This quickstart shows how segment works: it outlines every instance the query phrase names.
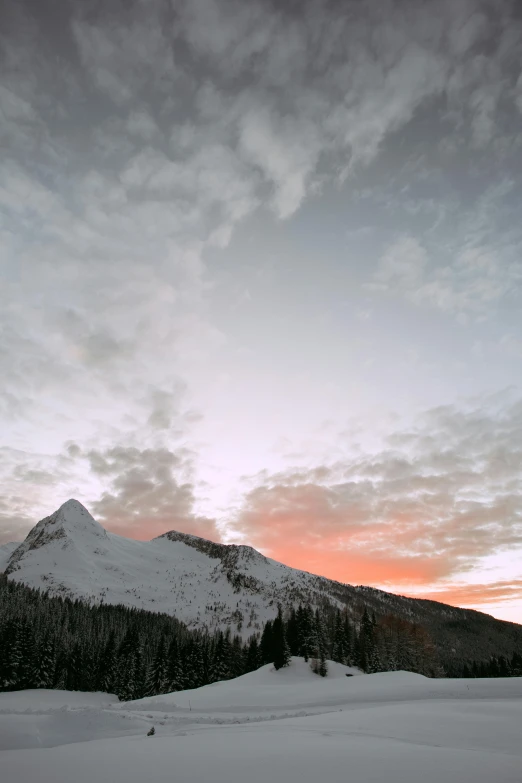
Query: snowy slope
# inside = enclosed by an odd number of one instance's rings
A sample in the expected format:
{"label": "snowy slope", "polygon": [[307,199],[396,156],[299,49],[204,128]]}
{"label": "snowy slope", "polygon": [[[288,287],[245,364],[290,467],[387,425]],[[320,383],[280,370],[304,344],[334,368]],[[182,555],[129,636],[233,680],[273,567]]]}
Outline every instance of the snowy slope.
{"label": "snowy slope", "polygon": [[9,542],[0,546],[0,573],[4,572],[7,566],[9,560],[16,548],[20,546],[20,542]]}
{"label": "snowy slope", "polygon": [[314,603],[331,592],[329,580],[290,568],[265,557],[250,547],[218,544],[174,531],[147,542],[132,540],[105,531],[79,502],[70,499],[55,513],[39,522],[11,555],[6,570],[9,578],[57,594],[67,595],[91,601],[124,605],[172,614],[192,627],[212,627],[229,625],[248,636],[276,614],[278,601],[284,604],[309,600]]}
{"label": "snowy slope", "polygon": [[[196,689],[140,699],[125,703],[124,708],[139,711],[168,713],[189,710],[194,715],[233,714],[235,719],[245,713],[260,715],[267,712],[279,714],[288,710],[301,710],[304,706],[318,703],[323,707],[328,704],[345,703],[348,690],[347,673],[353,675],[348,680],[363,674],[359,669],[330,661],[328,665],[328,675],[325,679],[313,673],[309,664],[301,658],[292,657],[290,666],[276,671],[271,663],[255,671],[231,680],[213,683]],[[424,676],[399,673],[406,677],[416,677],[425,682]]]}
{"label": "snowy slope", "polygon": [[[209,780],[218,783],[265,783],[269,780],[291,783],[347,783],[439,783],[443,780],[465,783],[519,783],[522,778],[522,749],[519,729],[522,718],[522,679],[464,680],[429,680],[418,675],[400,672],[346,678],[344,667],[330,663],[330,676],[319,679],[302,660],[294,658],[289,668],[276,672],[271,665],[238,679],[194,690],[134,702],[118,703],[110,696],[43,691],[0,694],[0,764],[2,783],[91,783],[95,780],[117,783],[198,783]],[[145,736],[151,725],[157,730],[154,737]]]}

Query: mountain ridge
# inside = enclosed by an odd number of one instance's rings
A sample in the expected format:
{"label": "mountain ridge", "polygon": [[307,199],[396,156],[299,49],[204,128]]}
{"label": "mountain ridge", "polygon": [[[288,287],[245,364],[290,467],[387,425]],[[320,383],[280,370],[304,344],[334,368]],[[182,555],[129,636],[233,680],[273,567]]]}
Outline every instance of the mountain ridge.
{"label": "mountain ridge", "polygon": [[364,586],[352,586],[290,567],[266,557],[250,546],[218,543],[177,531],[170,531],[148,541],[136,541],[106,531],[77,500],[69,500],[51,515],[38,522],[25,539],[9,556],[5,570],[7,578],[50,593],[94,603],[109,603],[169,614],[184,622],[189,628],[212,631],[229,627],[244,638],[261,631],[266,621],[274,619],[279,603],[284,609],[298,604],[345,609],[356,621],[365,607],[379,616],[391,615],[426,627],[434,636],[437,647],[445,652],[445,658],[471,659],[501,654],[507,655],[522,648],[522,626],[498,620],[486,614],[423,599],[410,598]]}

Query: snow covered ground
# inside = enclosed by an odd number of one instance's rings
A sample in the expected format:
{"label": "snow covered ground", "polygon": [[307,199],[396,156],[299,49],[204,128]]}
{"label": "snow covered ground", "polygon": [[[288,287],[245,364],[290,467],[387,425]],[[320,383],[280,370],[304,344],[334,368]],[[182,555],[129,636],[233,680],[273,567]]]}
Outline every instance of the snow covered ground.
{"label": "snow covered ground", "polygon": [[[213,684],[200,689],[124,703],[107,694],[87,694],[47,691],[30,691],[0,695],[0,777],[3,783],[90,783],[94,781],[117,783],[202,783],[209,780],[213,783],[318,783],[441,783],[520,783],[522,779],[522,679],[460,680],[432,680],[406,672],[346,677],[345,672],[359,673],[331,662],[329,678],[322,679],[313,674],[303,660],[293,658],[291,666],[276,673],[270,665],[232,681]],[[157,731],[154,737],[145,736],[152,724]]]}

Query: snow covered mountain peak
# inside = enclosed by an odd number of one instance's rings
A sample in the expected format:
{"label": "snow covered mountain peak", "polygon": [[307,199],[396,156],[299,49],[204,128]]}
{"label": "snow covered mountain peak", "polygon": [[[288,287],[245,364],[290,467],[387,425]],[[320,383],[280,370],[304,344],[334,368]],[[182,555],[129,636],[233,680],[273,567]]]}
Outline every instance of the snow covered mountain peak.
{"label": "snow covered mountain peak", "polygon": [[97,522],[80,502],[74,499],[69,499],[61,505],[59,509],[52,515],[44,520],[47,524],[59,524],[65,529],[76,532],[81,531],[104,537],[108,536],[105,529]]}
{"label": "snow covered mountain peak", "polygon": [[104,528],[97,522],[80,502],[74,499],[69,499],[60,506],[58,510],[48,517],[40,521],[29,535],[39,529],[39,536],[43,532],[47,535],[51,535],[57,538],[65,537],[92,536],[99,538],[106,539],[107,534]]}
{"label": "snow covered mountain peak", "polygon": [[325,599],[340,607],[347,602],[344,596],[336,593],[354,589],[286,566],[270,559],[248,546],[218,543],[177,531],[171,531],[150,541],[129,539],[104,530],[77,500],[69,500],[50,516],[40,521],[9,557],[5,571],[7,577],[55,595],[63,595],[96,603],[105,602],[172,614],[191,627],[211,629],[229,627],[245,636],[260,630],[265,622],[276,615],[278,604],[285,606],[301,603],[321,604]]}
{"label": "snow covered mountain peak", "polygon": [[20,563],[28,554],[46,548],[49,552],[49,546],[54,544],[53,549],[74,549],[79,551],[92,550],[93,545],[102,544],[108,539],[107,533],[101,525],[94,519],[80,502],[74,499],[70,499],[51,515],[41,520],[29,533],[24,541],[14,551],[9,559],[6,573],[10,574],[20,568]]}

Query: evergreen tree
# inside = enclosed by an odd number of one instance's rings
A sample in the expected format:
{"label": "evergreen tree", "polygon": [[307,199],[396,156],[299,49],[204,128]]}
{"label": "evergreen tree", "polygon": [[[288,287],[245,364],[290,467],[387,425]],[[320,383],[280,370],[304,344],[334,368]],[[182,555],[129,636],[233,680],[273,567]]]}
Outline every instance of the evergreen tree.
{"label": "evergreen tree", "polygon": [[[192,668],[192,674],[194,685],[196,688],[206,684],[205,671],[205,667],[201,640],[197,638],[192,641],[192,654],[191,658]],[[239,667],[236,674],[233,676],[239,676],[244,672],[243,668]]]}
{"label": "evergreen tree", "polygon": [[225,637],[222,632],[218,632],[216,644],[214,650],[211,672],[211,681],[213,682],[225,680],[229,678],[229,661],[227,653],[227,647]]}
{"label": "evergreen tree", "polygon": [[240,676],[245,672],[245,665],[243,653],[243,647],[241,639],[239,636],[235,636],[231,645],[231,649],[229,667],[229,676],[233,678]]}
{"label": "evergreen tree", "polygon": [[346,663],[347,659],[345,643],[345,631],[340,609],[336,610],[333,638],[332,651],[331,656],[333,661],[340,663]]}
{"label": "evergreen tree", "polygon": [[34,669],[35,659],[35,639],[27,621],[20,621],[18,633],[19,633],[19,643],[20,659],[17,672],[18,680],[18,687],[29,688],[33,687],[32,677]]}
{"label": "evergreen tree", "polygon": [[20,621],[16,619],[11,619],[4,627],[5,641],[5,648],[3,668],[3,676],[2,689],[7,690],[13,690],[18,687],[22,687],[23,677],[21,625]]}
{"label": "evergreen tree", "polygon": [[252,636],[249,642],[246,660],[246,671],[249,672],[257,670],[262,663],[260,650],[258,642],[256,636]]}
{"label": "evergreen tree", "polygon": [[262,632],[260,645],[262,664],[273,663],[274,657],[273,634],[273,625],[272,621],[267,621]]}
{"label": "evergreen tree", "polygon": [[32,676],[32,687],[39,689],[40,688],[48,689],[53,687],[55,675],[55,666],[56,658],[54,644],[51,636],[48,632],[39,646],[34,662]]}
{"label": "evergreen tree", "polygon": [[[167,673],[168,683],[168,691],[170,692],[182,690],[183,686],[184,676],[181,658],[179,651],[178,643],[176,638],[173,638],[169,646],[168,655]],[[211,681],[205,678],[205,682]]]}
{"label": "evergreen tree", "polygon": [[82,680],[83,666],[82,653],[80,644],[77,640],[74,644],[69,657],[67,669],[66,689],[71,691],[82,690]]}
{"label": "evergreen tree", "polygon": [[326,659],[324,657],[320,657],[319,664],[317,672],[320,676],[324,677],[327,676],[328,672],[328,668]]}
{"label": "evergreen tree", "polygon": [[287,642],[291,655],[295,656],[299,655],[299,625],[297,612],[293,606],[290,611],[288,619],[285,625],[285,633]]}
{"label": "evergreen tree", "polygon": [[522,655],[514,651],[511,661],[511,670],[512,676],[522,676]]}
{"label": "evergreen tree", "polygon": [[137,698],[141,695],[140,690],[143,690],[146,682],[146,675],[142,668],[141,642],[137,628],[132,624],[126,632],[118,651],[117,660],[117,665],[116,686],[115,691],[119,698],[125,701]]}
{"label": "evergreen tree", "polygon": [[328,647],[326,626],[322,616],[318,609],[315,611],[314,624],[314,643],[312,655],[312,670],[316,673],[322,676],[326,676],[327,672],[327,666],[326,659]]}
{"label": "evergreen tree", "polygon": [[376,644],[373,621],[366,607],[365,606],[361,620],[359,635],[359,664],[363,671],[370,672],[376,671],[375,667],[376,663]]}
{"label": "evergreen tree", "polygon": [[355,664],[354,655],[354,632],[346,611],[345,609],[343,622],[344,640],[344,647],[345,663],[350,666]]}
{"label": "evergreen tree", "polygon": [[96,686],[98,690],[109,693],[113,692],[115,680],[116,660],[116,650],[115,631],[112,629],[105,644],[98,660],[96,679]]}
{"label": "evergreen tree", "polygon": [[155,654],[148,668],[145,687],[145,696],[151,696],[157,694],[162,694],[168,692],[168,652],[165,637],[161,637]]}
{"label": "evergreen tree", "polygon": [[300,653],[306,661],[316,653],[318,644],[314,614],[311,606],[306,606],[303,610],[299,631],[299,643]]}
{"label": "evergreen tree", "polygon": [[274,666],[276,670],[288,666],[290,662],[290,652],[286,638],[281,606],[279,605],[278,614],[273,623],[272,636],[273,658]]}

